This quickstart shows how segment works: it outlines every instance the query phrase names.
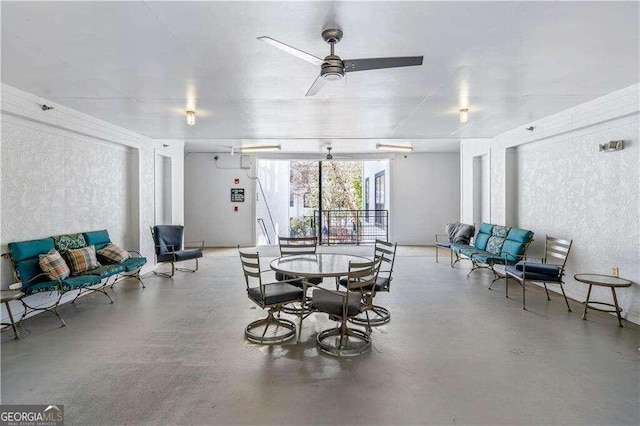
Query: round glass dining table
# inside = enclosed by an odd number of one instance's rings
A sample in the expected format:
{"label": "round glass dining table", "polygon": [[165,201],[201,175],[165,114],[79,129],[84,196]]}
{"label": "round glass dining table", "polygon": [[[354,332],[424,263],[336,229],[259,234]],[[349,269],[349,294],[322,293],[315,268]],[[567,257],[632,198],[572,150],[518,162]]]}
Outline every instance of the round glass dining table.
{"label": "round glass dining table", "polygon": [[309,278],[318,277],[342,277],[346,276],[349,270],[349,262],[357,263],[366,262],[371,260],[361,256],[342,254],[321,253],[306,255],[297,255],[281,257],[274,260],[270,263],[271,269],[289,276]]}

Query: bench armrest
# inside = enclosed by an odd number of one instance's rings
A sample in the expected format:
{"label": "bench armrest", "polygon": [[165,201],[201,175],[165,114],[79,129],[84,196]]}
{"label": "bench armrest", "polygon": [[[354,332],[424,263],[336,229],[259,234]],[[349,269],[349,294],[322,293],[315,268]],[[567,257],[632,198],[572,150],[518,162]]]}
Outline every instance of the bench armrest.
{"label": "bench armrest", "polygon": [[447,234],[435,234],[435,238],[436,242],[449,242],[449,235]]}

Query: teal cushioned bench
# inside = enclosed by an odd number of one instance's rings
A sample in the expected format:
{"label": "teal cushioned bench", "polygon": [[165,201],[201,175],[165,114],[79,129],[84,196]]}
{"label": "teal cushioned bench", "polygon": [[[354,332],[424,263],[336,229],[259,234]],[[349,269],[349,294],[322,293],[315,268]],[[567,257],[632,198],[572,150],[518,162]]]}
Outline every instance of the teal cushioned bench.
{"label": "teal cushioned bench", "polygon": [[[111,266],[121,266],[124,270],[118,273],[124,276],[135,278],[141,283],[143,288],[145,288],[145,286],[140,275],[141,268],[147,263],[147,259],[141,256],[138,252],[129,250],[131,257],[120,264],[116,264],[109,260],[102,258],[99,259],[101,264]],[[99,230],[97,231],[85,232],[83,235],[86,241],[87,245],[94,245],[96,250],[100,250],[111,243],[110,237],[107,230]]]}
{"label": "teal cushioned bench", "polygon": [[533,239],[534,233],[528,230],[512,227],[507,227],[486,223],[481,224],[473,245],[457,244],[451,244],[452,251],[456,254],[457,258],[456,262],[463,256],[471,260],[473,265],[469,274],[477,269],[484,268],[489,268],[493,270],[494,274],[494,280],[503,276],[497,276],[494,265],[513,265],[522,259],[528,246]]}
{"label": "teal cushioned bench", "polygon": [[[80,295],[90,291],[98,291],[104,294],[112,301],[105,288],[109,283],[108,277],[117,277],[111,284],[115,283],[119,276],[133,277],[142,282],[139,274],[140,270],[147,260],[136,252],[130,252],[132,257],[119,264],[100,258],[101,266],[74,276],[70,276],[63,280],[51,280],[41,269],[39,263],[39,255],[43,255],[54,249],[62,253],[66,250],[94,245],[98,251],[111,242],[107,230],[100,230],[91,232],[61,235],[42,239],[8,243],[9,252],[2,256],[10,259],[13,269],[14,281],[22,283],[22,290],[25,295],[21,300],[25,309],[22,318],[34,311],[48,311],[56,315],[65,326],[64,321],[57,311],[62,295],[66,292],[78,289],[78,293],[72,304]],[[25,300],[27,296],[43,292],[55,292],[58,296],[55,300],[43,307],[30,306]],[[105,279],[103,286],[93,287],[100,284]]]}

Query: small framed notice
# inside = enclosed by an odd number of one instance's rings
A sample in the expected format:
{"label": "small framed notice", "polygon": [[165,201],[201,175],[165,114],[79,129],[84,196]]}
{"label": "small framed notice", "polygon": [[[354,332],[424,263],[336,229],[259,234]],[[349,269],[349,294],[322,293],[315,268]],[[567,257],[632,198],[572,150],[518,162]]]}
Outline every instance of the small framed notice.
{"label": "small framed notice", "polygon": [[244,202],[245,200],[245,189],[243,188],[232,188],[231,191],[231,202]]}

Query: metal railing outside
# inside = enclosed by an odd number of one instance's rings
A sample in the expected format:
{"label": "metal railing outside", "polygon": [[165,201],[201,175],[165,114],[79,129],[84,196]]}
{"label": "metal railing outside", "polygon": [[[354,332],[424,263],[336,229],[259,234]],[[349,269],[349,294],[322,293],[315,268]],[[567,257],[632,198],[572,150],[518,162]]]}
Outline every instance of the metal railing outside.
{"label": "metal railing outside", "polygon": [[389,210],[315,210],[313,219],[312,226],[319,238],[319,244],[357,244],[355,245],[374,243],[376,239],[382,239],[388,242],[389,236]]}

